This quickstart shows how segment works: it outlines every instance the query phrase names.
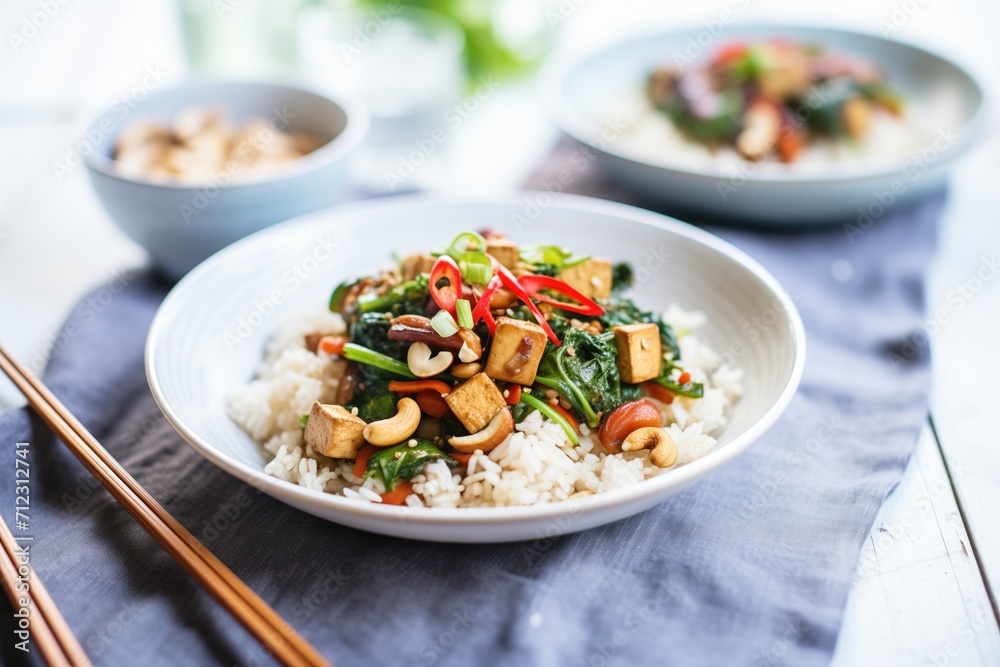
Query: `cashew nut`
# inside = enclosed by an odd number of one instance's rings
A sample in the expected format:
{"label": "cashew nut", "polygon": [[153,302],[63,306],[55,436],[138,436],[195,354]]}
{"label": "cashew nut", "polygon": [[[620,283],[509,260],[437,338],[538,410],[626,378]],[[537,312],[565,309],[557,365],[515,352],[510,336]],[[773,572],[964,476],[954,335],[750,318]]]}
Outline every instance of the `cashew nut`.
{"label": "cashew nut", "polygon": [[410,370],[415,375],[422,378],[431,377],[444,372],[452,363],[454,356],[451,352],[441,351],[432,357],[430,347],[425,343],[417,342],[410,345],[407,356],[407,363]]}
{"label": "cashew nut", "polygon": [[463,342],[458,354],[458,359],[464,363],[476,361],[482,356],[482,346],[480,338],[475,332],[470,329],[460,329],[457,334]]}
{"label": "cashew nut", "polygon": [[622,444],[622,451],[637,451],[650,448],[649,460],[656,466],[662,468],[668,468],[675,464],[678,457],[677,447],[673,439],[665,429],[658,427],[643,427],[634,431],[627,436]]}
{"label": "cashew nut", "polygon": [[413,399],[405,397],[397,401],[397,414],[388,419],[372,422],[365,427],[362,433],[366,441],[375,446],[386,446],[398,444],[411,436],[416,430],[420,421],[421,411],[418,405]]}
{"label": "cashew nut", "polygon": [[510,410],[505,407],[500,410],[484,428],[477,433],[465,436],[453,436],[448,439],[449,444],[460,453],[473,453],[477,450],[484,452],[489,452],[503,442],[506,437],[513,431],[514,423]]}
{"label": "cashew nut", "polygon": [[473,362],[474,363],[466,363],[456,364],[451,367],[451,374],[460,379],[467,379],[479,373],[482,369],[482,364]]}

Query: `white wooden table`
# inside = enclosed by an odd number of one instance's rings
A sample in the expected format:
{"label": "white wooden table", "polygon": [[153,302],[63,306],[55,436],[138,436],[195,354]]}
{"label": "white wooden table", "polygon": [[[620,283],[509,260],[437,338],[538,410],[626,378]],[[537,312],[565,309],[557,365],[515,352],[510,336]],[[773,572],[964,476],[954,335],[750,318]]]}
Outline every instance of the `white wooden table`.
{"label": "white wooden table", "polygon": [[[1000,180],[1000,141],[991,137],[955,169],[938,257],[928,284],[929,313],[944,309],[949,320],[931,335],[935,380],[931,417],[903,479],[884,504],[862,552],[834,662],[839,667],[851,665],[1000,666],[997,600],[1000,596],[1000,411],[994,379],[1000,377],[996,337],[1000,322],[1000,281],[983,268],[1000,256],[997,191]],[[116,232],[91,192],[81,169],[59,181],[51,162],[63,159],[81,109],[136,85],[146,67],[160,67],[173,80],[185,75],[172,3],[95,0],[65,5],[17,53],[0,47],[0,262],[0,339],[20,358],[36,366],[44,361],[59,324],[83,292],[125,268],[145,262],[143,252]],[[808,20],[825,18],[878,31],[880,26],[898,27],[897,34],[942,45],[981,66],[998,85],[1000,6],[987,0],[944,3],[856,0],[826,5],[799,3],[789,10],[780,0],[738,0],[692,3],[634,0],[626,14],[618,1],[574,2],[560,31],[564,49],[581,48],[643,24],[710,21],[728,8],[742,19],[763,16]],[[557,136],[534,104],[529,86],[511,86],[500,91],[459,129],[439,158],[440,185],[457,189],[517,187],[544,158]],[[39,9],[36,0],[7,1],[0,24],[6,35]],[[0,409],[23,403],[6,381],[0,381]],[[970,298],[954,296],[963,285]]]}

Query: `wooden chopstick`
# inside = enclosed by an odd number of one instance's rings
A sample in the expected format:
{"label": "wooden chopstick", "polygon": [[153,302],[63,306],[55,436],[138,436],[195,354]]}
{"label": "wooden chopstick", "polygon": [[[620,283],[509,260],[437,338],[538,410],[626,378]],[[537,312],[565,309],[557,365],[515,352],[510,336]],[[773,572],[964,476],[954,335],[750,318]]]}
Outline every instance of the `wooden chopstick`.
{"label": "wooden chopstick", "polygon": [[258,596],[175,519],[121,466],[51,392],[0,345],[0,366],[26,397],[30,405],[81,462],[156,541],[208,592],[224,607],[283,664],[296,667],[329,666],[327,661],[279,615]]}
{"label": "wooden chopstick", "polygon": [[[0,559],[0,578],[13,607],[17,610],[24,608],[28,610],[27,622],[31,640],[38,649],[45,662],[51,666],[90,667],[91,663],[73,633],[55,605],[32,567],[21,562],[17,542],[6,523],[0,518],[0,539],[3,555]],[[25,577],[20,569],[25,567],[28,571]],[[18,587],[18,582],[26,582],[26,587]],[[23,605],[19,602],[26,599],[28,605]]]}

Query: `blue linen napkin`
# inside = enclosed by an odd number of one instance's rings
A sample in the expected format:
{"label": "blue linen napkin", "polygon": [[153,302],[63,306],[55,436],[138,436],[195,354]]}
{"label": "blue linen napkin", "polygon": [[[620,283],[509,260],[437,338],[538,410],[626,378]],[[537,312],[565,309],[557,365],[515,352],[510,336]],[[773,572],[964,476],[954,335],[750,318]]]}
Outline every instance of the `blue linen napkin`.
{"label": "blue linen napkin", "polygon": [[[456,545],[406,541],[343,528],[292,509],[218,471],[181,440],[161,416],[146,387],[142,359],[146,328],[166,289],[147,274],[133,274],[96,314],[81,307],[70,315],[43,379],[95,435],[157,499],[336,665],[754,665],[825,665],[831,658],[861,546],[884,497],[898,481],[926,417],[929,368],[926,341],[919,327],[924,305],[922,280],[934,248],[943,195],[912,208],[891,211],[854,235],[840,226],[819,231],[768,231],[734,228],[712,229],[759,260],[790,288],[803,315],[810,346],[802,387],[778,424],[741,457],[670,500],[636,517],[573,535],[498,545]],[[270,657],[173,563],[30,413],[18,409],[0,416],[0,470],[13,474],[16,442],[30,442],[31,490],[30,526],[32,563],[96,665],[270,665]],[[569,189],[621,197],[593,169],[577,175]],[[9,480],[0,489],[0,513],[11,524],[15,490]],[[0,660],[7,665],[21,657],[5,625]],[[567,164],[565,146],[535,181]]]}

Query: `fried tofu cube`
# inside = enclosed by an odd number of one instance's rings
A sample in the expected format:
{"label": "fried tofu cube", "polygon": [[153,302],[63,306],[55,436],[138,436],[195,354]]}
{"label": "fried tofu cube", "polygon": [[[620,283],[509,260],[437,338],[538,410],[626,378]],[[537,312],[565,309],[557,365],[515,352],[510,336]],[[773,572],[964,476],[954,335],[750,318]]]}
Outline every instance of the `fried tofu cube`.
{"label": "fried tofu cube", "polygon": [[534,382],[535,376],[546,346],[547,338],[545,331],[536,323],[500,316],[497,320],[496,330],[492,342],[489,356],[484,371],[492,379],[530,386]]}
{"label": "fried tofu cube", "polygon": [[427,253],[417,253],[406,256],[401,263],[400,272],[403,280],[412,280],[422,273],[430,273],[436,259]]}
{"label": "fried tofu cube", "polygon": [[509,239],[502,237],[488,239],[486,252],[496,258],[498,262],[508,269],[513,270],[517,268],[520,259],[519,250],[517,244]]}
{"label": "fried tofu cube", "polygon": [[355,458],[365,442],[362,432],[366,425],[365,421],[354,415],[343,406],[322,404],[317,401],[312,405],[303,440],[316,451],[331,458]]}
{"label": "fried tofu cube", "polygon": [[484,372],[480,372],[452,390],[445,398],[449,407],[466,429],[471,433],[475,433],[483,429],[501,409],[506,407],[505,400],[495,383]]}
{"label": "fried tofu cube", "polygon": [[620,325],[613,328],[618,355],[617,364],[622,381],[633,384],[653,379],[661,375],[663,362],[659,328],[655,323],[635,323],[637,324]]}
{"label": "fried tofu cube", "polygon": [[591,258],[572,267],[561,269],[558,278],[589,298],[605,299],[610,298],[612,283],[612,265],[610,261],[602,258]]}

